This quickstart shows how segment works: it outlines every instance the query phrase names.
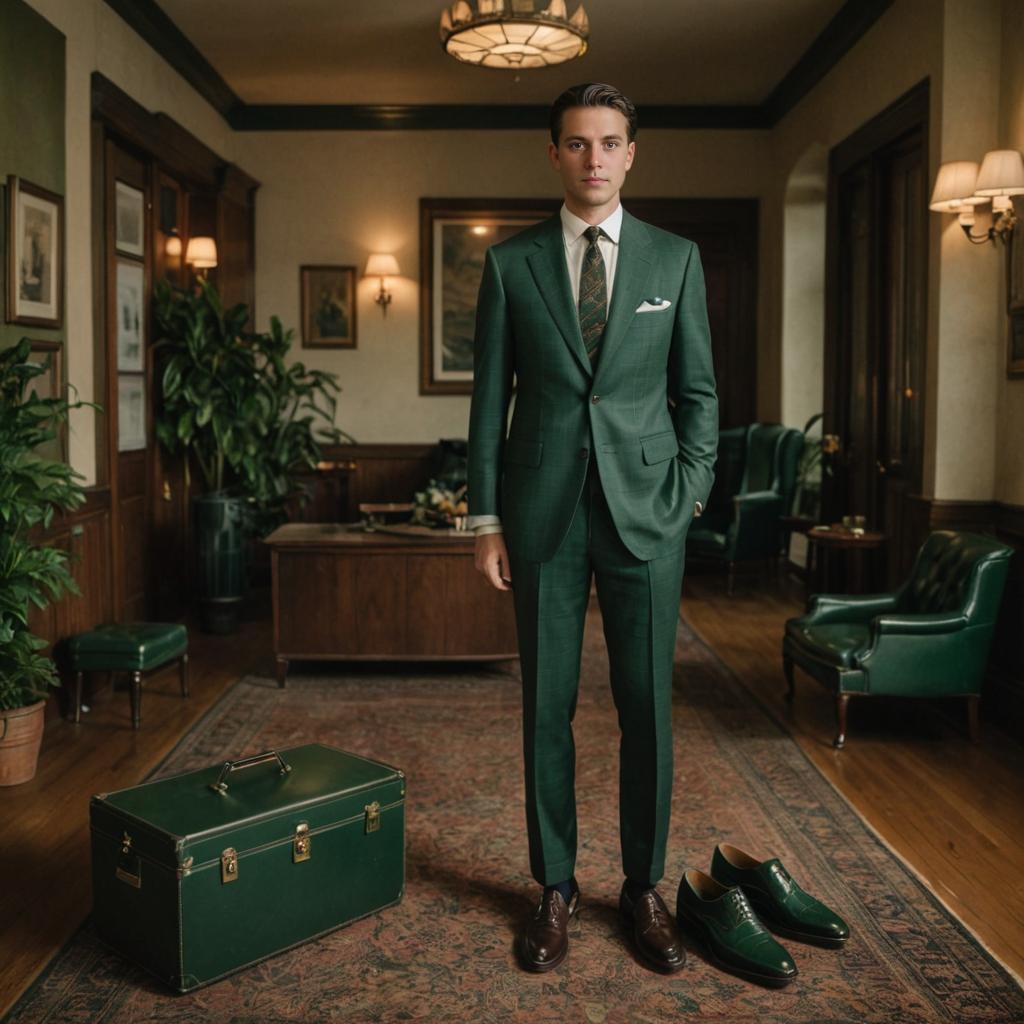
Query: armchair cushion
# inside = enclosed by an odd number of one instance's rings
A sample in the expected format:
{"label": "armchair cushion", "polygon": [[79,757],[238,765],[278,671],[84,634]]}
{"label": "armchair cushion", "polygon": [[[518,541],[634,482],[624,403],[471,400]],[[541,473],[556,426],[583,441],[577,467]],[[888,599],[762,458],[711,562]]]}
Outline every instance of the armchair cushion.
{"label": "armchair cushion", "polygon": [[786,624],[786,635],[798,644],[809,649],[817,658],[843,668],[855,668],[858,664],[858,657],[870,646],[871,632],[868,626],[858,623],[841,622],[832,624],[808,624],[800,619],[789,619]]}
{"label": "armchair cushion", "polygon": [[829,594],[816,594],[811,597],[811,609],[806,615],[801,617],[802,621],[817,625],[848,621],[868,624],[874,617],[896,610],[896,594],[889,593],[861,595]]}

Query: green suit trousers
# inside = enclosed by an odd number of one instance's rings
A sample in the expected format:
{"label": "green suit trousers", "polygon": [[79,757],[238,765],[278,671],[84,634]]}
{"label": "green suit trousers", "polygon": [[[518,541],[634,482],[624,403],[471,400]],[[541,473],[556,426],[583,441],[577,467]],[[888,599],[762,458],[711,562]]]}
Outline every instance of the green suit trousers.
{"label": "green suit trousers", "polygon": [[540,884],[549,886],[574,874],[577,846],[573,721],[577,701],[583,632],[592,581],[595,577],[610,665],[610,680],[621,732],[619,752],[619,820],[623,872],[631,878],[654,885],[663,875],[673,779],[672,714],[672,672],[684,563],[684,547],[646,561],[635,557],[623,543],[612,520],[596,464],[591,454],[582,491],[567,533],[552,559],[542,562],[518,559],[514,545],[509,550],[523,684],[525,799],[531,873]]}

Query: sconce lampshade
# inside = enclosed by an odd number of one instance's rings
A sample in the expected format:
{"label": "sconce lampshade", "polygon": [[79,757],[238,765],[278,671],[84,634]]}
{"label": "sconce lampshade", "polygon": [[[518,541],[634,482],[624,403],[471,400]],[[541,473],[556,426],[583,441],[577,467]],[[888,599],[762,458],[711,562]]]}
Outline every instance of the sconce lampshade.
{"label": "sconce lampshade", "polygon": [[978,176],[975,193],[979,197],[1007,196],[1024,194],[1024,160],[1018,150],[993,150],[985,154]]}
{"label": "sconce lampshade", "polygon": [[390,277],[400,275],[400,268],[394,255],[385,253],[373,253],[368,259],[364,273],[364,277]]}
{"label": "sconce lampshade", "polygon": [[198,236],[189,239],[186,251],[186,262],[192,265],[197,269],[205,269],[217,267],[217,252],[215,240],[211,237],[205,236]]}
{"label": "sconce lampshade", "polygon": [[175,259],[180,257],[182,253],[182,239],[177,235],[171,235],[167,237],[165,244],[165,252],[166,256]]}
{"label": "sconce lampshade", "polygon": [[978,176],[978,164],[973,161],[953,161],[942,164],[939,169],[929,206],[930,210],[940,212],[958,212],[969,206],[987,201],[985,197],[975,196],[975,189]]}

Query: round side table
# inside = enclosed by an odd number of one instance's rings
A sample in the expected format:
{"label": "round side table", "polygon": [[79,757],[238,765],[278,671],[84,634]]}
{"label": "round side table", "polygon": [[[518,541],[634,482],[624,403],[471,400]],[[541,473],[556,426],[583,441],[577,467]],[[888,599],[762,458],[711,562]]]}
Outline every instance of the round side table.
{"label": "round side table", "polygon": [[[864,593],[867,577],[867,561],[869,552],[882,548],[888,540],[887,534],[876,531],[866,530],[861,533],[855,533],[839,524],[828,526],[819,525],[807,530],[806,534],[814,556],[815,582],[821,584],[813,589],[825,593],[830,592],[830,560],[836,556],[832,552],[841,552],[846,561],[848,593]],[[816,552],[820,548],[820,557]]]}

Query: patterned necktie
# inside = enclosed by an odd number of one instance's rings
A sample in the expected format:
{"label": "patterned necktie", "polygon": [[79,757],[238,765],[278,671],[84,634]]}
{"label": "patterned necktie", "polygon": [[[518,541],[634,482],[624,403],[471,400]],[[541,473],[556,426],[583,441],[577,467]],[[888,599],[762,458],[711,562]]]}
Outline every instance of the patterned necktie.
{"label": "patterned necktie", "polygon": [[607,286],[604,260],[597,239],[604,233],[598,226],[590,226],[583,232],[589,243],[582,262],[578,307],[582,337],[592,364],[595,366],[607,317]]}

